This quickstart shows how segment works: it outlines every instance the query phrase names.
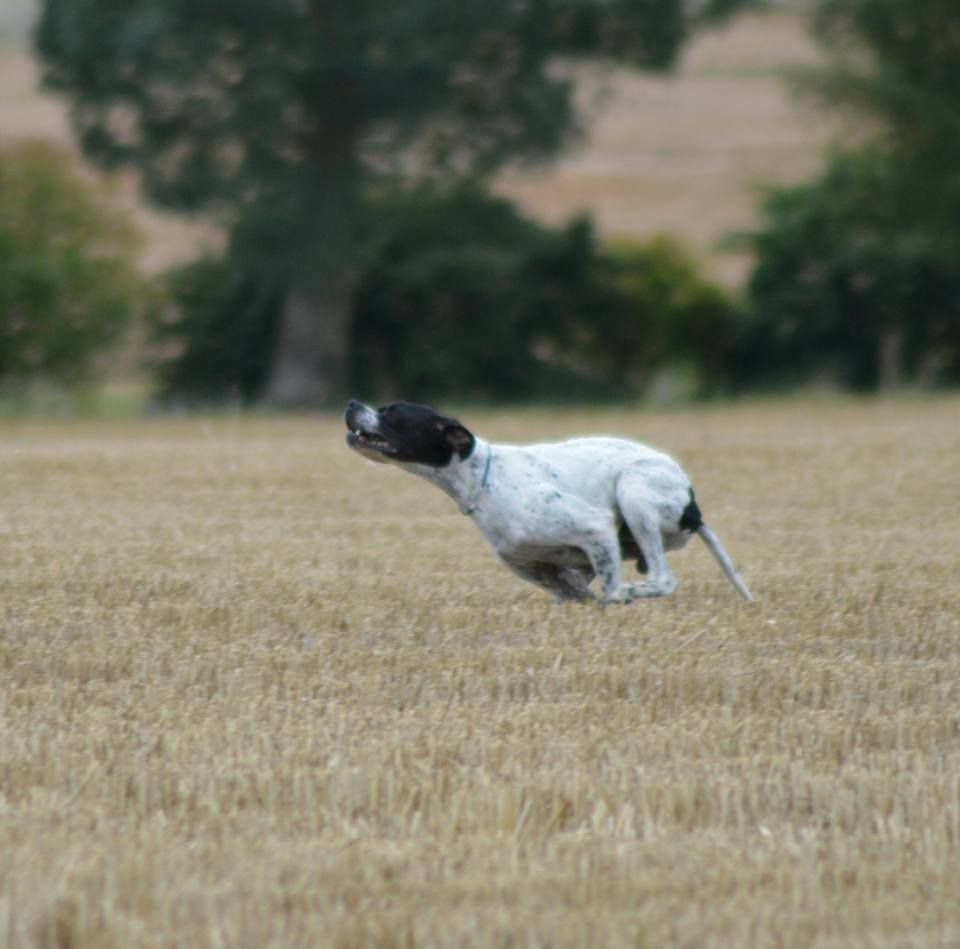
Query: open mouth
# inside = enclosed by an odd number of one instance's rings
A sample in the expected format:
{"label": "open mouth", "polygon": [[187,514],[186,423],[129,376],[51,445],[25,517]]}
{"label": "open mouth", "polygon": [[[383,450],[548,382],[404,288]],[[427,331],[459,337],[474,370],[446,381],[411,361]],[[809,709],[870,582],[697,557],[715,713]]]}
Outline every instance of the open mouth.
{"label": "open mouth", "polygon": [[352,448],[360,450],[368,450],[387,455],[395,455],[397,452],[387,440],[378,434],[365,432],[359,429],[355,429],[348,432],[347,437],[347,443]]}

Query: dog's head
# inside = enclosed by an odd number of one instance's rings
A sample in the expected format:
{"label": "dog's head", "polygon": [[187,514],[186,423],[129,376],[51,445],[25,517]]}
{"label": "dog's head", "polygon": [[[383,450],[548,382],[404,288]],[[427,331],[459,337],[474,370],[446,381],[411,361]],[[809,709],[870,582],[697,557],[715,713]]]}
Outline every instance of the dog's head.
{"label": "dog's head", "polygon": [[347,445],[372,461],[428,466],[435,469],[449,466],[455,457],[462,461],[472,454],[475,442],[474,436],[455,419],[443,416],[430,407],[401,401],[392,403],[376,409],[352,399],[345,410],[345,422],[349,430],[346,436]]}

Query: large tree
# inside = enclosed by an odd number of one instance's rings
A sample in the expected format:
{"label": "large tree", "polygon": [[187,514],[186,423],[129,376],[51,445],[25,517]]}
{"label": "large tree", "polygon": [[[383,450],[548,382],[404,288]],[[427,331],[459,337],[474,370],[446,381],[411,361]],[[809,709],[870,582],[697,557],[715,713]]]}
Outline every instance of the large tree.
{"label": "large tree", "polygon": [[555,153],[577,127],[570,80],[557,66],[558,57],[599,56],[644,67],[667,68],[693,28],[750,0],[403,0],[111,0],[45,0],[36,36],[48,86],[70,95],[73,122],[86,155],[103,167],[133,166],[140,172],[149,198],[167,208],[216,214],[231,234],[232,250],[250,271],[287,288],[267,395],[277,403],[321,404],[339,396],[346,364],[353,265],[364,233],[377,225],[363,214],[364,199],[384,176],[485,176],[511,161],[543,159]]}

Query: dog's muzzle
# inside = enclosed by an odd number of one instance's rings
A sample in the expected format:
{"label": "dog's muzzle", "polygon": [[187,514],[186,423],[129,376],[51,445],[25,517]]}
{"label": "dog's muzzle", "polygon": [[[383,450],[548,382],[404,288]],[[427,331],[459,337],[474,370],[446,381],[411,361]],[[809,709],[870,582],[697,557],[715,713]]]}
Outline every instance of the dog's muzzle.
{"label": "dog's muzzle", "polygon": [[379,432],[379,420],[375,410],[354,399],[348,403],[344,418],[348,429],[346,440],[348,446],[374,461],[384,461],[397,454],[397,449]]}

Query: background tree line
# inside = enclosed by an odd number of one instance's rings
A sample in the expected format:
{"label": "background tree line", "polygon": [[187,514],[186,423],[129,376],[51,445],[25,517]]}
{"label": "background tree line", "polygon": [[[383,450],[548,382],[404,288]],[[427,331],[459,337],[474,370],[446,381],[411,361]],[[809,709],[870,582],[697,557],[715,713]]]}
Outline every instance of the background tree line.
{"label": "background tree line", "polygon": [[[945,0],[820,0],[812,22],[831,59],[797,79],[813,94],[863,120],[858,146],[834,153],[816,180],[767,194],[758,231],[745,237],[757,262],[742,299],[735,300],[703,277],[689,254],[668,240],[603,245],[585,219],[556,229],[533,222],[487,191],[491,176],[508,162],[546,160],[565,145],[581,123],[558,58],[602,57],[647,68],[667,69],[690,34],[745,4],[733,2],[554,0],[410,4],[309,2],[215,4],[141,0],[119,7],[101,0],[46,0],[36,36],[48,84],[69,96],[83,152],[103,168],[136,167],[152,200],[166,207],[214,216],[229,234],[226,250],[167,274],[161,295],[129,276],[128,239],[114,257],[100,226],[117,229],[115,219],[88,207],[89,258],[101,266],[98,288],[115,288],[109,299],[52,277],[63,241],[38,242],[25,222],[23,175],[43,181],[55,159],[20,152],[0,157],[0,380],[41,370],[76,373],[124,322],[150,311],[164,358],[156,368],[165,395],[182,400],[325,404],[351,386],[368,394],[496,399],[615,398],[645,394],[662,368],[683,371],[701,394],[827,379],[865,390],[910,381],[935,384],[960,382],[960,9]],[[103,319],[82,317],[80,299]]]}
{"label": "background tree line", "polygon": [[833,153],[819,177],[801,186],[772,191],[763,205],[765,227],[751,238],[757,262],[748,286],[744,344],[733,371],[740,385],[801,380],[824,374],[857,389],[889,388],[908,381],[930,384],[960,382],[960,6],[947,0],[920,0],[906,5],[889,0],[820,0],[813,17],[813,29],[830,56],[826,67],[798,72],[796,82],[825,106],[841,110],[858,128],[860,144]]}

